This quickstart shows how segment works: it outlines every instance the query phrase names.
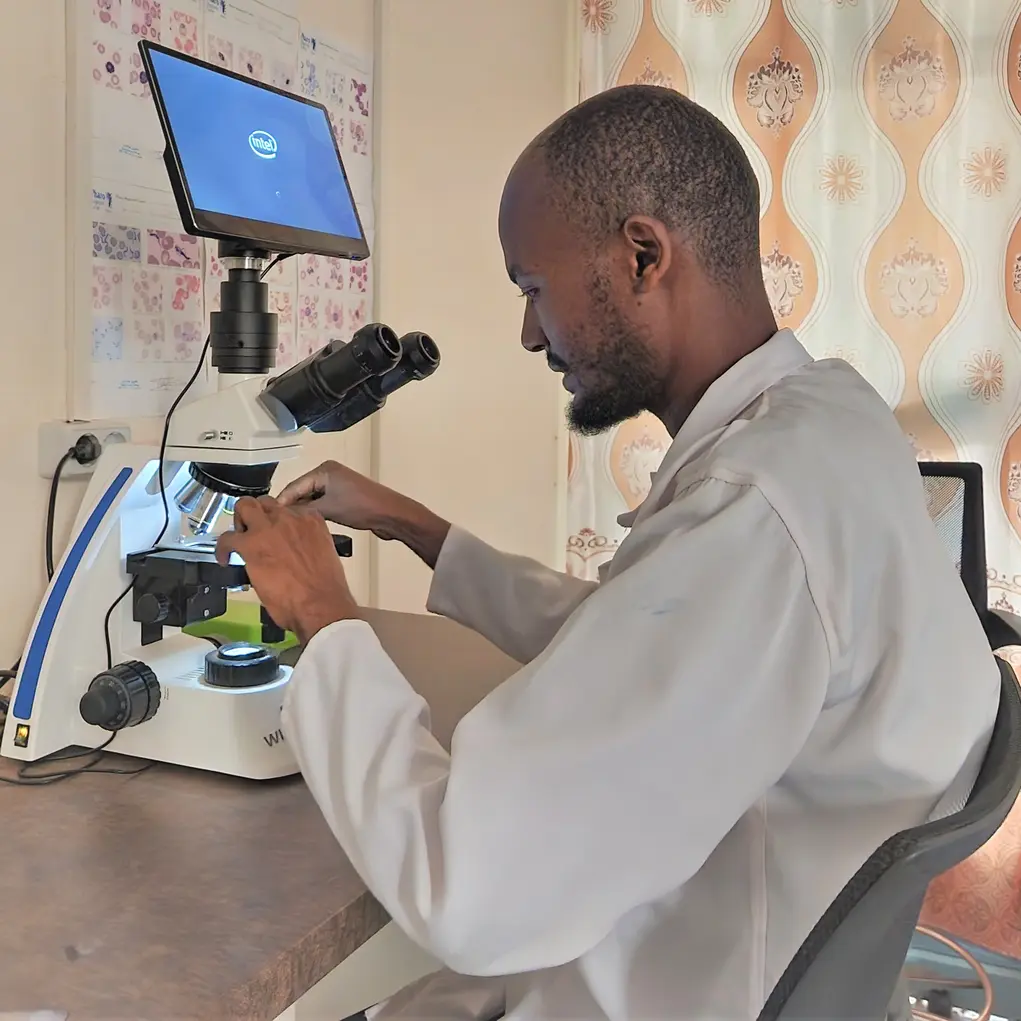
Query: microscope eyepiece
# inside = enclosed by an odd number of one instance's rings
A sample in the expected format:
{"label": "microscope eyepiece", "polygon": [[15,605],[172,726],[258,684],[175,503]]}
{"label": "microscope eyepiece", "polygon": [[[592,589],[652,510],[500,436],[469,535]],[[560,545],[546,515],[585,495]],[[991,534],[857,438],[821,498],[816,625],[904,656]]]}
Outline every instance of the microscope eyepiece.
{"label": "microscope eyepiece", "polygon": [[402,354],[401,344],[393,330],[379,323],[360,327],[349,343],[334,341],[268,383],[263,396],[284,406],[293,418],[297,427],[307,426],[331,412],[340,403],[347,393],[365,381],[386,372],[398,364]]}
{"label": "microscope eyepiece", "polygon": [[400,360],[396,365],[380,375],[369,379],[353,390],[327,414],[310,424],[311,431],[319,433],[344,431],[382,408],[390,394],[411,381],[424,379],[433,373],[439,365],[440,357],[439,350],[432,338],[420,331],[406,334],[399,342],[401,353]]}
{"label": "microscope eyepiece", "polygon": [[439,365],[440,355],[438,347],[433,339],[425,333],[415,331],[406,335],[400,339],[401,358],[398,364],[380,377],[379,383],[382,394],[388,395],[408,382],[415,380],[421,380],[432,374]]}

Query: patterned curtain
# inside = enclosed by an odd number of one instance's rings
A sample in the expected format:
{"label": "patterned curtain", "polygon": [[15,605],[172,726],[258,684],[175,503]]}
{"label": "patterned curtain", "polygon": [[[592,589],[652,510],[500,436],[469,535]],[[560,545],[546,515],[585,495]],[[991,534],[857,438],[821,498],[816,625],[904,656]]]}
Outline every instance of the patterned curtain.
{"label": "patterned curtain", "polygon": [[[984,468],[991,603],[1021,611],[1021,76],[1021,0],[581,0],[582,37],[580,99],[617,84],[642,82],[678,89],[713,111],[738,135],[752,159],[762,190],[762,270],[779,325],[793,328],[814,356],[838,356],[856,366],[893,408],[921,458],[977,460]],[[623,537],[615,517],[642,501],[669,439],[656,421],[640,417],[595,440],[570,437],[568,562],[571,573],[590,578]]]}

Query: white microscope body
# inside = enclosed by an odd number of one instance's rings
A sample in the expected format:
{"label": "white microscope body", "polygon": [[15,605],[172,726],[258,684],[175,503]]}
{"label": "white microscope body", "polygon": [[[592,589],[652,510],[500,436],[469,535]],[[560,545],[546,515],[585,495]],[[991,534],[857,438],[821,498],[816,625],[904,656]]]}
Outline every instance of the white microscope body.
{"label": "white microscope body", "polygon": [[[281,730],[280,714],[291,671],[263,646],[242,642],[217,650],[208,640],[185,634],[186,626],[214,619],[226,611],[228,591],[248,586],[246,567],[236,558],[227,566],[217,564],[209,534],[217,517],[242,495],[267,493],[277,463],[298,456],[303,430],[338,433],[378,411],[392,392],[411,381],[432,375],[439,363],[439,350],[425,333],[398,335],[380,323],[361,327],[348,343],[333,342],[279,376],[223,372],[231,349],[220,347],[220,391],[181,405],[170,418],[162,460],[160,448],[124,444],[108,447],[98,462],[68,546],[47,589],[22,657],[0,748],[2,756],[33,762],[71,746],[96,748],[108,741],[115,752],[255,779],[287,776],[298,768]],[[348,555],[350,540],[337,536],[337,554]]]}
{"label": "white microscope body", "polygon": [[[164,502],[159,486],[159,448],[123,444],[107,448],[98,463],[74,526],[73,537],[44,596],[23,655],[0,752],[10,758],[33,761],[72,745],[97,748],[111,733],[84,721],[78,702],[107,663],[105,615],[132,580],[125,567],[129,554],[152,549],[164,523]],[[109,616],[110,663],[144,663],[158,683],[158,708],[146,722],[117,730],[110,751],[256,779],[287,776],[298,769],[280,729],[280,711],[291,668],[281,665],[275,679],[255,687],[216,687],[204,679],[206,655],[215,647],[170,626],[159,641],[143,646],[142,625],[133,618],[133,592],[126,592]],[[301,448],[297,432],[284,433],[257,398],[266,379],[256,376],[178,408],[171,421],[163,469],[170,523],[159,549],[181,548],[181,515],[173,499],[187,475],[185,463],[199,460],[234,465],[273,463],[295,457]],[[151,693],[139,689],[138,698],[151,698]]]}

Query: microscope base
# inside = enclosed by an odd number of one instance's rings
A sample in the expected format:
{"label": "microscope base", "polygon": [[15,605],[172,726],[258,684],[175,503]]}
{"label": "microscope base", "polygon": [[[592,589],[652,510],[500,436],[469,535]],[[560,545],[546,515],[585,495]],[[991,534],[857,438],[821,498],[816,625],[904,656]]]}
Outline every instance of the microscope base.
{"label": "microscope base", "polygon": [[[39,608],[22,660],[0,746],[2,756],[31,763],[69,747],[98,748],[111,734],[82,720],[79,703],[95,677],[107,668],[106,635],[113,665],[140,662],[154,674],[160,690],[159,707],[151,718],[116,732],[109,751],[252,779],[267,779],[295,774],[298,767],[281,733],[280,713],[291,670],[282,666],[276,680],[255,688],[220,688],[207,684],[202,677],[210,642],[167,627],[161,640],[146,645],[126,587],[132,579],[125,566],[132,552],[149,549],[162,527],[164,512],[157,480],[159,449],[122,443],[106,451],[97,464],[67,548]],[[166,465],[165,480],[170,489],[182,465]]]}

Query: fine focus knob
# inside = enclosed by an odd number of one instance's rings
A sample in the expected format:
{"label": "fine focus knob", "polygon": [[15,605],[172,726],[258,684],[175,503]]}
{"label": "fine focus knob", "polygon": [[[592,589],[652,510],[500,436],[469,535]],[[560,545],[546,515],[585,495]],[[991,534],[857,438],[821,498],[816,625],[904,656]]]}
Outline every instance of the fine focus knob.
{"label": "fine focus knob", "polygon": [[165,620],[169,614],[170,605],[168,599],[165,595],[157,593],[147,593],[138,597],[135,606],[135,618],[139,623],[150,624],[158,624]]}
{"label": "fine focus knob", "polygon": [[260,686],[276,680],[279,674],[279,659],[272,651],[262,646],[244,642],[238,642],[224,645],[207,653],[205,660],[205,679],[208,684],[215,687],[244,688]]}
{"label": "fine focus knob", "polygon": [[140,661],[131,661],[114,667],[97,675],[80,701],[80,714],[86,723],[113,732],[145,722],[154,716],[159,706],[161,695],[158,680],[150,668]]}

